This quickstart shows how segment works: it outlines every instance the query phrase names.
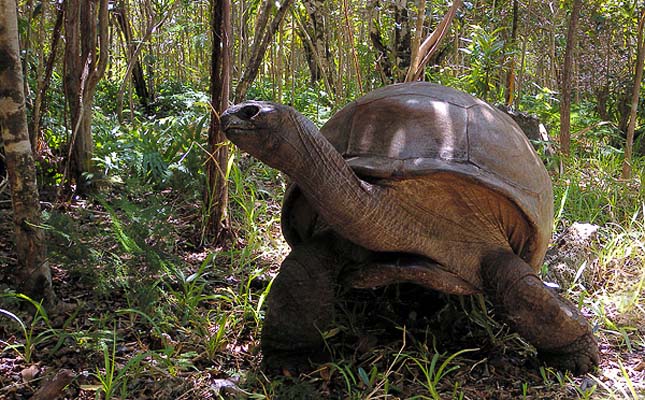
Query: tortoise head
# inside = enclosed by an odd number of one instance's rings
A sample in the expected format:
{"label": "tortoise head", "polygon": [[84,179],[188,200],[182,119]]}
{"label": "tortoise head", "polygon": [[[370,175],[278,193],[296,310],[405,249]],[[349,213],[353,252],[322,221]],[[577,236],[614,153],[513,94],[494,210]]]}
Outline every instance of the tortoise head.
{"label": "tortoise head", "polygon": [[303,135],[314,135],[318,133],[317,127],[311,122],[291,107],[270,102],[260,101],[248,101],[228,108],[221,116],[221,126],[227,138],[240,148],[263,162],[288,174],[294,168],[300,168],[305,161],[303,157],[302,146]]}

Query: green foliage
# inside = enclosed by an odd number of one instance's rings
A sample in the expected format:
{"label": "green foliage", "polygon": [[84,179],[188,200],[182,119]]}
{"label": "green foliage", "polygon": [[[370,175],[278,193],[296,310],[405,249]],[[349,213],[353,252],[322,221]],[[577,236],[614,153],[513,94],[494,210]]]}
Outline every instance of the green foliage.
{"label": "green foliage", "polygon": [[520,104],[520,109],[525,110],[535,115],[539,118],[540,122],[544,124],[551,133],[553,138],[555,133],[559,132],[559,126],[560,122],[559,118],[559,94],[555,91],[546,87],[537,87],[534,93],[526,93],[522,98]]}
{"label": "green foliage", "polygon": [[634,179],[630,181],[621,181],[620,176],[622,167],[623,157],[621,153],[610,147],[604,148],[594,148],[592,154],[584,155],[576,155],[562,161],[566,166],[565,173],[554,177],[554,184],[555,204],[563,204],[561,219],[562,227],[566,226],[570,223],[576,221],[588,222],[602,225],[614,223],[628,227],[632,218],[640,212],[645,194],[645,190],[642,185],[636,184],[645,178],[645,159],[635,159],[633,163]]}
{"label": "green foliage", "polygon": [[183,81],[175,80],[170,80],[160,83],[156,100],[156,104],[157,117],[179,116],[184,114],[193,115],[197,115],[210,110],[207,105],[209,101],[207,93],[203,90],[197,89],[192,85]]}
{"label": "green foliage", "polygon": [[457,357],[468,352],[478,351],[480,349],[463,349],[450,355],[441,364],[437,364],[442,356],[435,352],[430,360],[427,359],[428,353],[422,353],[420,359],[415,356],[407,356],[419,369],[425,379],[424,385],[431,397],[421,395],[413,397],[416,399],[427,399],[440,400],[443,398],[440,394],[437,388],[440,381],[448,374],[459,368],[459,366],[449,366],[452,361]]}
{"label": "green foliage", "polygon": [[[199,324],[204,322],[202,318],[198,318],[199,308],[203,303],[212,300],[221,300],[220,296],[208,293],[206,277],[210,274],[206,270],[212,267],[214,254],[210,254],[201,264],[197,271],[187,276],[181,268],[174,268],[163,278],[168,288],[167,293],[168,299],[176,308],[177,315],[181,314],[180,320],[182,324],[186,324],[190,322]],[[179,286],[177,290],[173,286]]]}
{"label": "green foliage", "polygon": [[95,108],[100,111],[96,117],[99,117],[99,122],[97,125],[102,126],[100,117],[104,116],[109,117],[114,117],[117,112],[117,97],[120,86],[120,82],[115,80],[104,79],[99,81],[94,101]]}
{"label": "green foliage", "polygon": [[[231,166],[229,178],[230,217],[235,225],[240,227],[240,233],[246,244],[245,249],[240,250],[254,252],[260,248],[271,246],[272,242],[265,245],[263,233],[273,224],[279,220],[279,215],[272,215],[268,208],[271,203],[266,200],[280,201],[287,186],[282,176],[275,170],[258,161],[247,156],[240,156],[237,149],[231,156]],[[247,264],[241,258],[241,265]]]}
{"label": "green foliage", "polygon": [[117,358],[117,335],[115,329],[113,335],[110,341],[111,346],[105,341],[100,341],[100,347],[103,354],[103,368],[96,368],[96,370],[92,375],[97,378],[100,384],[100,389],[97,393],[97,399],[99,393],[102,392],[105,400],[110,400],[118,393],[120,399],[128,398],[127,382],[129,378],[136,370],[141,368],[141,363],[149,354],[146,352],[137,353],[134,357],[130,358],[122,365],[119,364]]}
{"label": "green foliage", "polygon": [[340,107],[344,104],[334,104],[333,99],[333,93],[328,93],[321,82],[317,82],[313,85],[309,84],[305,76],[294,82],[297,84],[292,91],[286,91],[282,94],[282,98],[278,98],[278,94],[275,89],[275,85],[270,80],[257,80],[250,88],[247,94],[248,99],[280,102],[291,106],[309,118],[318,126],[323,125],[331,116],[334,107]]}
{"label": "green foliage", "polygon": [[202,144],[205,140],[203,136],[208,127],[209,114],[203,110],[200,114],[187,113],[179,116],[171,116],[140,121],[111,128],[109,120],[96,131],[96,151],[95,160],[104,175],[118,177],[120,181],[124,181],[123,177],[137,177],[146,183],[150,183],[161,188],[176,184],[181,187],[191,183],[195,184],[200,182],[201,165],[203,157]]}
{"label": "green foliage", "polygon": [[498,82],[499,76],[498,71],[501,58],[511,54],[506,52],[504,42],[500,36],[506,27],[500,27],[489,32],[486,28],[476,25],[471,25],[470,39],[463,39],[468,45],[460,50],[469,56],[469,62],[470,68],[469,73],[462,78],[467,84],[468,91],[485,100],[494,101],[501,98],[501,92],[495,92],[503,86]]}
{"label": "green foliage", "polygon": [[14,299],[26,301],[35,308],[35,312],[29,323],[25,323],[18,315],[8,310],[0,308],[0,315],[4,316],[15,322],[19,325],[23,339],[23,343],[10,343],[0,339],[0,344],[4,345],[3,350],[12,350],[16,352],[23,358],[26,363],[31,363],[34,353],[37,349],[37,347],[56,338],[56,332],[52,327],[47,312],[40,303],[23,294],[5,293],[0,296],[3,300],[10,299]]}
{"label": "green foliage", "polygon": [[[13,313],[7,310],[0,309],[0,314],[1,314],[18,323],[21,329],[24,339],[25,344],[11,344],[1,339],[0,342],[4,347],[3,351],[8,350],[13,350],[17,352],[24,359],[28,362],[32,361],[31,360],[31,356],[33,349],[32,337],[33,331],[27,329],[27,327],[19,317]],[[19,349],[21,348],[23,349],[22,353]]]}

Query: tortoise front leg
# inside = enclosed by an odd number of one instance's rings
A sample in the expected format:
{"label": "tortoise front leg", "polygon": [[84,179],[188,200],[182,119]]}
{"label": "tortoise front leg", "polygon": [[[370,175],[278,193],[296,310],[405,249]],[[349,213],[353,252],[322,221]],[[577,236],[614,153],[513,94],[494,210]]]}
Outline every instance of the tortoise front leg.
{"label": "tortoise front leg", "polygon": [[266,314],[261,336],[261,346],[264,356],[264,367],[270,372],[282,372],[286,370],[293,372],[309,368],[309,360],[319,360],[325,356],[322,333],[329,328],[333,320],[336,275],[340,265],[337,255],[332,251],[329,241],[325,236],[296,246],[283,262],[278,275],[274,280],[268,297]]}
{"label": "tortoise front leg", "polygon": [[537,348],[540,356],[547,363],[557,368],[570,371],[576,374],[584,374],[599,363],[599,352],[597,343],[585,318],[574,305],[563,299],[541,281],[529,265],[516,255],[507,251],[497,251],[485,257],[482,266],[482,277],[485,289],[495,305],[506,319],[511,327],[519,333]]}

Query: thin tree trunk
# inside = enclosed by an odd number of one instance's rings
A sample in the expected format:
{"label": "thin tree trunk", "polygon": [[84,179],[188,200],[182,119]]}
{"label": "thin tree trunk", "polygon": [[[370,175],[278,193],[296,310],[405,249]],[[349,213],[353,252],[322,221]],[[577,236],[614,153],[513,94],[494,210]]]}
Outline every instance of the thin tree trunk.
{"label": "thin tree trunk", "polygon": [[129,58],[125,74],[117,93],[117,115],[119,120],[122,120],[123,103],[123,99],[126,87],[131,75],[138,65],[140,69],[140,64],[138,60],[139,55],[145,43],[149,41],[153,33],[157,31],[170,16],[174,5],[180,2],[174,2],[166,12],[157,22],[151,21],[147,27],[144,35],[139,42],[139,44],[130,53],[130,45],[128,44],[128,53]]}
{"label": "thin tree trunk", "polygon": [[53,304],[55,299],[52,287],[50,269],[47,263],[43,229],[41,227],[41,214],[34,161],[30,143],[27,125],[23,80],[19,51],[16,6],[15,0],[0,0],[0,65],[0,109],[0,129],[5,151],[6,162],[12,193],[13,216],[18,269],[12,272],[17,289],[37,299],[44,299],[47,304]]}
{"label": "thin tree trunk", "polygon": [[582,0],[574,0],[569,23],[562,76],[560,110],[560,152],[565,155],[570,155],[570,119],[571,97],[571,86],[573,59],[574,48],[576,43],[577,29],[577,23],[582,5]]}
{"label": "thin tree trunk", "polygon": [[405,78],[406,83],[412,80],[416,71],[421,60],[422,55],[419,54],[419,49],[423,35],[423,31],[426,8],[426,0],[417,0],[417,17],[415,30],[415,34],[412,40],[411,49],[410,65]]}
{"label": "thin tree trunk", "polygon": [[320,16],[318,8],[318,1],[306,0],[302,1],[308,17],[306,24],[299,21],[299,31],[308,66],[310,71],[311,85],[322,79],[323,73],[321,67],[321,62],[319,61],[320,47],[316,42],[322,38],[322,25],[320,22]]}
{"label": "thin tree trunk", "polygon": [[[297,46],[297,42],[295,38],[297,34],[297,31],[295,27],[297,19],[294,13],[291,16],[291,38],[290,42],[289,63],[290,76],[289,80],[290,96],[290,102],[294,103],[296,98],[295,91],[296,84],[297,80],[296,73],[296,66],[295,64],[296,60]],[[332,93],[331,91],[328,93]]]}
{"label": "thin tree trunk", "polygon": [[334,80],[329,42],[328,39],[327,14],[325,11],[325,4],[324,0],[304,0],[303,3],[308,17],[307,24],[301,22],[299,18],[295,18],[300,27],[299,31],[301,36],[305,53],[311,76],[311,82],[314,83],[323,79],[327,90],[334,86]]}
{"label": "thin tree trunk", "polygon": [[151,115],[150,102],[146,81],[141,62],[140,61],[138,55],[134,56],[137,47],[134,41],[132,30],[129,19],[127,5],[124,1],[120,1],[118,7],[113,11],[123,36],[127,51],[128,64],[133,63],[132,72],[132,82],[141,106],[144,110],[144,114]]}
{"label": "thin tree trunk", "polygon": [[[289,7],[293,4],[294,0],[285,0],[281,5],[268,28],[260,30],[260,32],[256,31],[255,37],[257,41],[254,40],[252,54],[241,78],[237,85],[234,97],[236,104],[244,99],[249,88],[257,76],[258,72],[267,49],[271,41],[275,35]],[[272,2],[272,0],[266,0],[266,2]]]}
{"label": "thin tree trunk", "polygon": [[396,67],[394,80],[397,82],[401,82],[405,80],[405,75],[410,66],[411,60],[412,35],[411,28],[411,23],[406,0],[396,0],[393,2],[394,18],[394,43],[392,48],[393,58]]}
{"label": "thin tree trunk", "polygon": [[369,36],[373,46],[376,50],[375,66],[383,84],[388,84],[393,83],[393,65],[388,47],[385,43],[381,32],[380,21],[380,8],[378,5],[378,0],[372,0],[368,5]]}
{"label": "thin tree trunk", "polygon": [[[277,90],[277,95],[275,98],[282,101],[284,83],[283,78],[283,61],[285,56],[284,53],[284,45],[273,46],[276,57],[272,59],[275,61],[271,63],[273,69],[274,77],[272,81],[276,84]],[[278,30],[277,37],[277,42],[282,43],[284,36],[284,32],[282,24]]]}
{"label": "thin tree trunk", "polygon": [[26,22],[23,37],[19,37],[19,46],[22,52],[22,72],[24,77],[23,84],[23,92],[25,96],[25,103],[30,110],[32,107],[30,96],[30,87],[27,78],[30,72],[29,69],[32,63],[30,60],[32,59],[31,39],[33,10],[33,0],[27,0],[23,8],[26,15]]}
{"label": "thin tree trunk", "polygon": [[549,50],[550,60],[548,72],[545,77],[545,82],[541,85],[546,87],[553,88],[558,86],[557,73],[557,66],[556,41],[557,43],[556,36],[557,36],[556,29],[556,24],[557,16],[553,13],[553,17],[549,27]]}
{"label": "thin tree trunk", "polygon": [[363,95],[363,89],[361,73],[355,43],[353,31],[353,26],[350,20],[349,15],[349,6],[347,0],[342,0],[343,11],[344,17],[344,26],[347,37],[348,44],[351,48],[352,59],[356,75],[356,80],[358,88],[359,95]]}
{"label": "thin tree trunk", "polygon": [[208,158],[206,162],[207,179],[204,197],[204,213],[202,235],[201,241],[219,241],[223,231],[227,226],[228,189],[227,184],[228,147],[225,143],[226,139],[220,127],[219,115],[228,107],[231,67],[231,0],[212,0],[211,28],[213,33],[211,71],[211,104],[212,108],[209,135],[209,141]]}
{"label": "thin tree trunk", "polygon": [[[299,28],[298,33],[305,51],[306,60],[310,69],[311,81],[312,84],[319,80],[322,80],[325,87],[330,94],[334,93],[332,89],[334,87],[329,77],[333,76],[333,71],[330,70],[329,73],[324,73],[325,67],[330,68],[331,63],[326,63],[318,52],[317,48],[307,30],[302,24],[302,23],[297,15],[294,19]],[[292,49],[292,55],[294,53]]]}
{"label": "thin tree trunk", "polygon": [[[526,49],[528,40],[525,38],[522,42],[520,62],[519,68],[519,72],[517,76],[517,87],[516,89],[517,93],[515,99],[514,98],[515,109],[519,110],[519,106],[522,94],[522,89],[524,74],[526,53]],[[525,14],[530,15],[532,8],[531,6],[533,1],[529,0],[528,1]]]}
{"label": "thin tree trunk", "polygon": [[512,107],[515,93],[515,45],[517,40],[517,36],[519,12],[519,4],[518,0],[513,0],[513,13],[511,37],[509,41],[509,46],[512,50],[510,57],[506,78],[505,95],[505,106]]}
{"label": "thin tree trunk", "polygon": [[[604,82],[600,85],[594,87],[593,92],[596,98],[596,109],[601,120],[605,121],[609,121],[610,117],[608,109],[608,103],[610,92],[610,58],[612,45],[611,40],[606,40],[605,55],[604,76],[600,79]],[[608,35],[611,39],[613,36],[611,30]]]}
{"label": "thin tree trunk", "polygon": [[46,113],[47,109],[47,93],[53,72],[54,63],[56,58],[61,29],[62,29],[64,11],[62,5],[56,3],[57,15],[51,39],[51,50],[46,62],[44,75],[38,86],[36,96],[31,123],[30,134],[30,139],[33,155],[38,154],[38,144],[40,132],[40,128],[42,124],[42,115]]}
{"label": "thin tree trunk", "polygon": [[82,193],[88,189],[84,174],[92,171],[93,167],[92,157],[94,148],[91,129],[93,99],[98,82],[105,72],[108,59],[108,15],[107,10],[108,0],[66,0],[65,9],[65,67],[64,90],[70,111],[72,136],[69,143],[68,162],[65,172],[75,181],[77,192]]}
{"label": "thin tree trunk", "polygon": [[625,156],[622,171],[622,178],[627,179],[631,177],[632,173],[631,163],[632,159],[633,144],[639,99],[639,95],[643,77],[643,71],[645,59],[645,42],[644,38],[645,22],[645,8],[644,6],[639,20],[637,38],[637,59],[635,67],[635,73],[632,91],[630,114],[625,147]]}
{"label": "thin tree trunk", "polygon": [[392,64],[390,61],[389,51],[386,45],[384,44],[379,26],[372,19],[371,23],[369,36],[372,43],[377,52],[375,63],[383,84],[388,84],[393,83],[392,70]]}
{"label": "thin tree trunk", "polygon": [[425,66],[426,66],[439,47],[439,45],[447,33],[450,26],[456,14],[456,11],[462,6],[462,0],[454,0],[450,8],[442,20],[432,33],[428,35],[420,45],[418,51],[417,50],[419,60],[414,71],[409,71],[406,77],[406,81],[413,81],[420,80],[423,75]]}

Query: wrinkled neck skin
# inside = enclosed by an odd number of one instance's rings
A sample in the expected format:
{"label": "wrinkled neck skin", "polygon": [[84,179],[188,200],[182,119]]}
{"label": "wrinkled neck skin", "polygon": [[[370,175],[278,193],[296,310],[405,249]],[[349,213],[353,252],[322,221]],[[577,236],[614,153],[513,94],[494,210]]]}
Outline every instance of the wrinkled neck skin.
{"label": "wrinkled neck skin", "polygon": [[379,189],[359,179],[343,158],[312,122],[300,114],[292,113],[289,117],[289,125],[294,127],[293,131],[287,140],[289,145],[294,151],[295,158],[279,169],[286,173],[296,182],[314,208],[332,225],[343,225],[356,222],[356,209],[368,206],[375,202],[374,197]]}
{"label": "wrinkled neck skin", "polygon": [[[406,251],[419,254],[429,254],[422,244],[415,241],[413,237],[421,237],[421,233],[425,228],[413,218],[401,218],[403,210],[388,197],[386,189],[361,180],[327,139],[322,136],[314,124],[301,115],[293,113],[289,115],[289,126],[295,127],[286,141],[293,151],[294,159],[282,166],[276,166],[288,175],[296,182],[309,202],[332,228],[342,236],[368,249],[375,251]],[[401,235],[404,231],[408,235]]]}

